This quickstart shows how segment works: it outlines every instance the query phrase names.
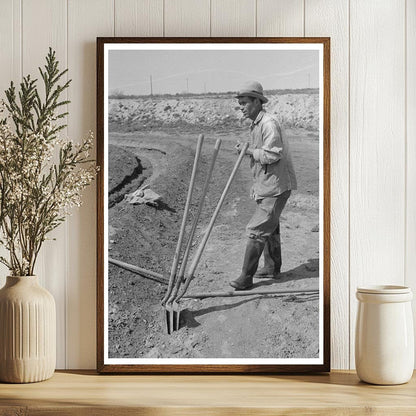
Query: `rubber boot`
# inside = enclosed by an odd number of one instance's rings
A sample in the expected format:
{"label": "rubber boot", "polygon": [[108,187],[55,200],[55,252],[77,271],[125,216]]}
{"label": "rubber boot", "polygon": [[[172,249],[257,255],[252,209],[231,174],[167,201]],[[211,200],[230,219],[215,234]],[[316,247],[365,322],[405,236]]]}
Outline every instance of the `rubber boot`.
{"label": "rubber boot", "polygon": [[259,260],[263,251],[265,243],[262,241],[249,238],[247,243],[246,248],[243,264],[241,275],[237,279],[230,282],[229,284],[233,287],[239,290],[245,290],[251,288],[253,285],[253,276],[257,269]]}
{"label": "rubber boot", "polygon": [[280,273],[282,264],[281,249],[280,233],[279,227],[267,240],[264,249],[263,253],[264,259],[264,267],[258,270],[254,277],[259,278],[277,278]]}

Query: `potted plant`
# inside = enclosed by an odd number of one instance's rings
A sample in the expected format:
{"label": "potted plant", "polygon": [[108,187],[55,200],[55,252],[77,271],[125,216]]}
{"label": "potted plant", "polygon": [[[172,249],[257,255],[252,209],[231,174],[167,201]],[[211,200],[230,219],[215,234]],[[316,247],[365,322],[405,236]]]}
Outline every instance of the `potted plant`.
{"label": "potted plant", "polygon": [[70,102],[59,98],[69,85],[71,81],[61,83],[67,70],[61,71],[54,52],[50,47],[44,69],[39,68],[44,87],[42,94],[38,89],[37,80],[27,76],[23,78],[18,92],[12,82],[6,93],[7,101],[0,104],[0,245],[6,249],[7,256],[0,256],[0,260],[9,270],[5,286],[0,290],[0,381],[20,383],[40,381],[51,377],[55,369],[56,359],[56,316],[54,299],[50,293],[39,285],[34,269],[42,245],[48,238],[49,233],[62,223],[73,206],[80,206],[82,190],[91,183],[96,173],[95,162],[88,157],[93,141],[92,133],[78,145],[61,137],[59,132],[67,126],[62,121],[67,114],[63,109]]}

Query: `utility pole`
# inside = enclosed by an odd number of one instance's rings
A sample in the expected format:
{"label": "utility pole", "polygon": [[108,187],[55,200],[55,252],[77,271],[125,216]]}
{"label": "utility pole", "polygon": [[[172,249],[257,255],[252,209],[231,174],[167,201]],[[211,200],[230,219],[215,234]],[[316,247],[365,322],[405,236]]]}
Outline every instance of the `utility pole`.
{"label": "utility pole", "polygon": [[188,94],[189,92],[189,81],[187,77],[186,79],[186,86],[187,84],[186,90]]}
{"label": "utility pole", "polygon": [[150,95],[153,96],[153,90],[152,79],[152,75],[150,75]]}
{"label": "utility pole", "polygon": [[308,88],[310,88],[310,73],[308,73]]}

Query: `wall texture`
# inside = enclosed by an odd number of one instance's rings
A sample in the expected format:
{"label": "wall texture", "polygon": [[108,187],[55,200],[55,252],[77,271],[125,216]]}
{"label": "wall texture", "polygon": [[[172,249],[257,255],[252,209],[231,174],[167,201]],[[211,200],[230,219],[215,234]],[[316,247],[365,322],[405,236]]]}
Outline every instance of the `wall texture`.
{"label": "wall texture", "polygon": [[[332,228],[331,321],[332,369],[354,368],[354,332],[356,312],[355,288],[363,284],[390,283],[409,285],[416,289],[416,0],[100,0],[0,0],[0,92],[7,88],[10,80],[19,81],[23,74],[36,73],[50,45],[55,49],[63,67],[69,67],[72,83],[68,93],[70,114],[65,134],[76,141],[95,127],[95,39],[99,36],[331,36],[332,113],[331,118],[331,157],[332,171],[331,220]],[[46,244],[39,261],[37,273],[44,284],[56,297],[58,316],[58,368],[95,368],[95,301],[96,221],[95,185],[86,192],[83,205],[53,236],[58,240]],[[0,284],[8,271],[0,269]]]}

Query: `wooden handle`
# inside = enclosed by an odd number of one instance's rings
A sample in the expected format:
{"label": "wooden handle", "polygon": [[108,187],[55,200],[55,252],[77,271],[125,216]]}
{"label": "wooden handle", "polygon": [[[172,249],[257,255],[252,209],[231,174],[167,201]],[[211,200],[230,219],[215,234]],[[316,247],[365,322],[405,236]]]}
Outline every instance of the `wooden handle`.
{"label": "wooden handle", "polygon": [[120,261],[110,258],[108,258],[108,262],[114,265],[116,265],[120,267],[142,276],[150,279],[164,284],[167,285],[168,283],[167,279],[162,275],[158,273],[142,268]]}
{"label": "wooden handle", "polygon": [[200,299],[214,297],[237,297],[242,296],[265,295],[275,295],[285,296],[291,294],[302,295],[306,295],[319,294],[319,289],[300,289],[298,290],[252,290],[254,291],[241,290],[222,292],[201,293],[197,293],[185,295],[184,294],[183,298],[190,299]]}

